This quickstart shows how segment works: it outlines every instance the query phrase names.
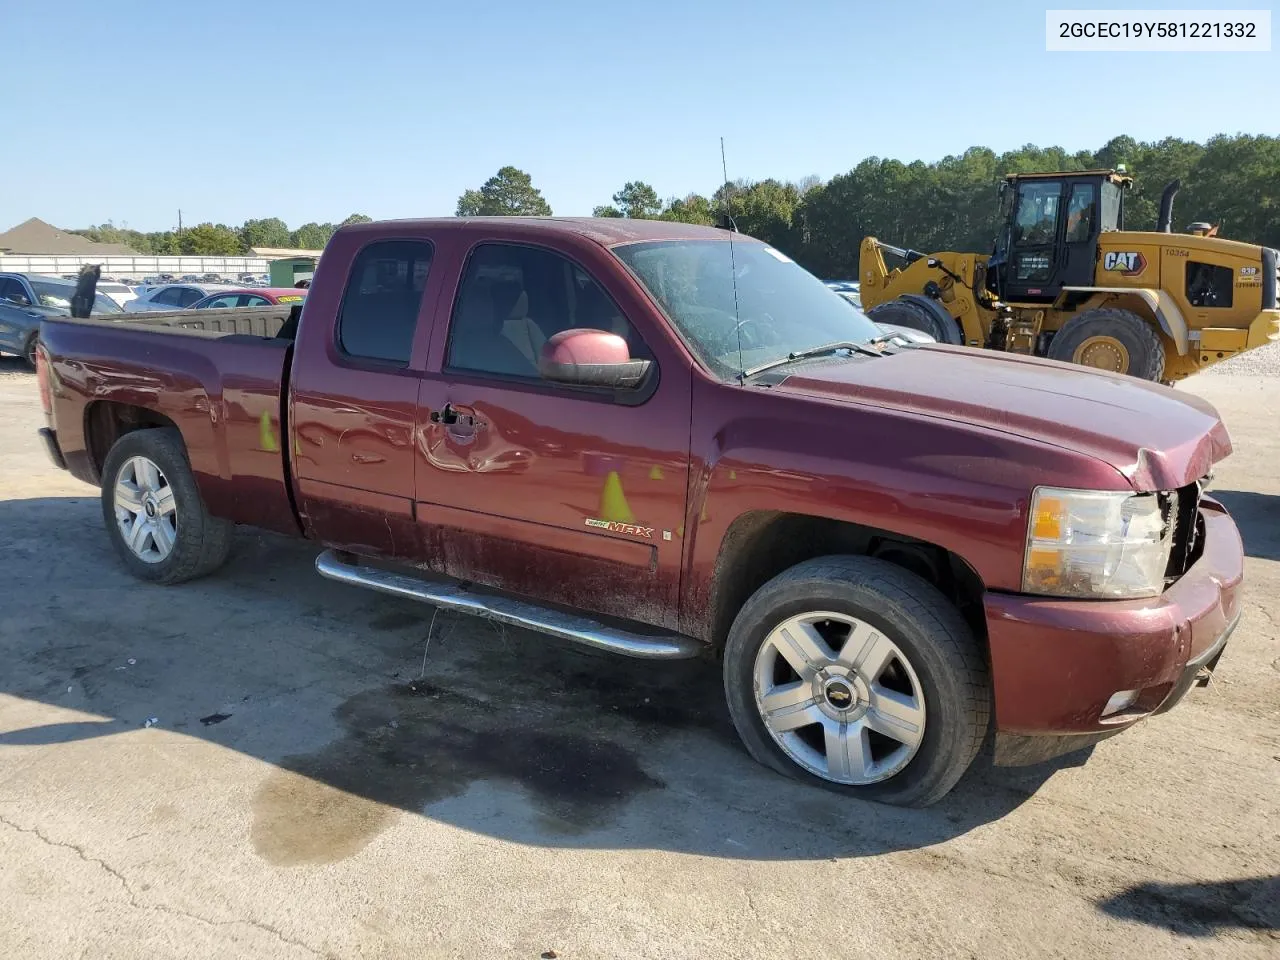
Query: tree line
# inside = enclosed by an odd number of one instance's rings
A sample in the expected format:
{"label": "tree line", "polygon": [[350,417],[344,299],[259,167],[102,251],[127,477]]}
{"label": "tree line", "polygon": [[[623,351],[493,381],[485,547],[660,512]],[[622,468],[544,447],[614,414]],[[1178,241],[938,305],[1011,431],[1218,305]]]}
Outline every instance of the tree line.
{"label": "tree line", "polygon": [[[661,200],[652,186],[640,180],[626,182],[607,204],[593,208],[593,216],[659,219],[711,225],[723,223],[728,213],[740,231],[766,241],[824,278],[856,278],[860,241],[867,235],[926,252],[990,250],[997,229],[997,186],[1006,173],[1073,171],[1124,165],[1136,182],[1126,197],[1126,229],[1154,230],[1161,193],[1168,182],[1179,178],[1182,186],[1174,205],[1174,230],[1183,230],[1195,220],[1220,224],[1220,236],[1280,248],[1280,136],[1219,135],[1201,143],[1174,138],[1142,143],[1126,135],[1111,139],[1097,151],[1069,152],[1060,147],[1026,146],[1000,154],[981,146],[929,163],[871,157],[825,182],[813,176],[794,183],[775,179],[730,182],[708,196],[696,193]],[[457,215],[549,215],[552,210],[526,173],[508,165],[477,190],[469,190],[458,200]]]}
{"label": "tree line", "polygon": [[292,231],[280,218],[251,219],[236,227],[211,223],[200,223],[180,230],[145,232],[115,226],[111,223],[70,231],[98,242],[124,244],[141,254],[162,255],[180,255],[235,256],[248,255],[251,247],[321,250],[338,227],[350,224],[371,222],[371,218],[363,214],[352,214],[338,224],[310,222]]}
{"label": "tree line", "polygon": [[[1220,236],[1280,248],[1280,136],[1219,135],[1203,143],[1173,138],[1148,143],[1119,135],[1095,151],[1028,145],[1002,154],[979,146],[931,163],[871,157],[825,182],[813,175],[796,182],[774,179],[733,181],[706,195],[695,193],[661,199],[651,185],[639,180],[627,181],[610,199],[592,211],[594,216],[660,219],[714,225],[730,215],[739,230],[770,243],[822,277],[856,278],[860,242],[866,235],[927,252],[989,250],[995,236],[997,185],[1006,173],[1068,171],[1124,165],[1136,181],[1126,200],[1126,227],[1138,230],[1154,229],[1161,192],[1172,178],[1183,185],[1174,206],[1174,230],[1181,230],[1194,220],[1220,224]],[[293,231],[279,218],[249,220],[237,228],[207,222],[178,231],[143,233],[107,224],[76,232],[99,241],[125,244],[141,253],[231,255],[247,253],[250,247],[322,248],[339,225],[370,220],[355,213],[341,223],[307,223]],[[458,216],[551,215],[551,207],[525,171],[506,165],[479,187],[462,193],[455,211]]]}

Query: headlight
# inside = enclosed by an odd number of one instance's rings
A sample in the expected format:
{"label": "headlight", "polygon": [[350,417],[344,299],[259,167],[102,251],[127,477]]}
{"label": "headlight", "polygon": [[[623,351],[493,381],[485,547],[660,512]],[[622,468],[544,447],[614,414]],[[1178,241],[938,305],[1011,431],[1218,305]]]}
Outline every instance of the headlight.
{"label": "headlight", "polygon": [[1157,596],[1162,592],[1172,544],[1172,529],[1159,495],[1152,493],[1101,492],[1038,487],[1032,497],[1022,588],[1026,593],[1081,598],[1127,599]]}

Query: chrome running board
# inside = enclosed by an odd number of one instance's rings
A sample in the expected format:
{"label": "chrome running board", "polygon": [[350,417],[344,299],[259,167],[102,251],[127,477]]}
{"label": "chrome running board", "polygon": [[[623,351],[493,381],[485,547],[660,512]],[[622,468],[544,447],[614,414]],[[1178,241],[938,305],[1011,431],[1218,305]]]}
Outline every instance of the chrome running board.
{"label": "chrome running board", "polygon": [[329,549],[316,558],[316,570],[328,579],[434,605],[443,609],[469,614],[543,633],[587,646],[632,658],[670,660],[695,658],[703,652],[705,646],[694,638],[668,633],[649,635],[603,624],[585,617],[545,608],[527,601],[472,592],[456,581],[429,581],[359,564],[354,556]]}

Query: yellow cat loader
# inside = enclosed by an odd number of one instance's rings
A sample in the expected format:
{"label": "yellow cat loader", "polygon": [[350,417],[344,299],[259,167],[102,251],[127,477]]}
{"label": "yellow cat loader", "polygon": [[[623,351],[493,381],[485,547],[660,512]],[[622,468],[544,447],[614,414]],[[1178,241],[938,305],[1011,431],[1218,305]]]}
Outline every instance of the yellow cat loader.
{"label": "yellow cat loader", "polygon": [[[1216,227],[1194,222],[1186,234],[1171,233],[1172,205],[1179,181],[1171,182],[1162,194],[1157,232],[1124,230],[1124,197],[1133,180],[1120,170],[1093,170],[1073,173],[1007,175],[1000,188],[1001,227],[991,255],[949,252],[925,254],[865,238],[860,248],[860,292],[864,310],[876,321],[914,327],[943,342],[1053,358],[1170,384],[1219,361],[1280,338],[1280,310],[1277,303],[1278,251],[1218,237]],[[888,269],[885,253],[901,258],[903,266]]]}

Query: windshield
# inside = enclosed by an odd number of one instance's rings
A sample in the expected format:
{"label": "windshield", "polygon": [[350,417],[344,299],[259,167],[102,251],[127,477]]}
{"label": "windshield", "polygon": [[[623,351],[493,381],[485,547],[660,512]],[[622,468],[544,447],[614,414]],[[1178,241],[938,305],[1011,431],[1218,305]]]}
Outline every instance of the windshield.
{"label": "windshield", "polygon": [[828,343],[868,340],[880,334],[877,326],[852,305],[786,256],[760,242],[745,240],[732,243],[718,240],[645,241],[617,246],[612,250],[643,283],[702,362],[716,374],[727,379],[744,370]]}
{"label": "windshield", "polygon": [[[32,288],[40,304],[47,307],[69,309],[76,289],[76,283],[29,278]],[[92,313],[122,313],[122,309],[115,301],[99,293],[95,298]]]}

